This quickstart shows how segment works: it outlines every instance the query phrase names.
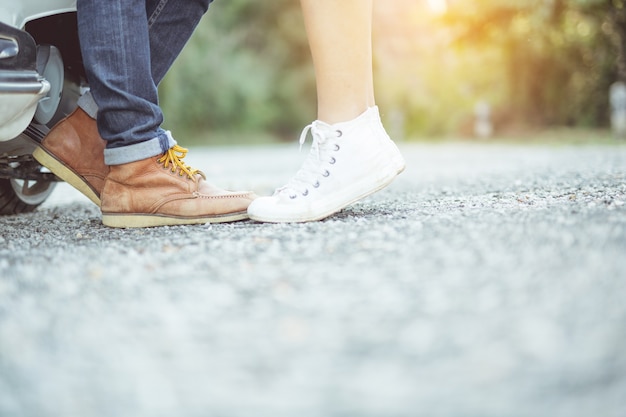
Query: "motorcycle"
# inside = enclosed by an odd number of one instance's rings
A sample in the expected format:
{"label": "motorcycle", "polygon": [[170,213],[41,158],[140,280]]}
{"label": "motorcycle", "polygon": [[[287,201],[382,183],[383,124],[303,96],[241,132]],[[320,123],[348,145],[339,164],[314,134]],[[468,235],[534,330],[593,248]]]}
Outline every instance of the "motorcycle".
{"label": "motorcycle", "polygon": [[88,87],[80,53],[76,17],[76,0],[0,0],[0,215],[17,214],[32,211],[50,195],[59,179],[40,165],[32,156],[36,144],[41,141],[55,124],[73,111],[80,96]]}

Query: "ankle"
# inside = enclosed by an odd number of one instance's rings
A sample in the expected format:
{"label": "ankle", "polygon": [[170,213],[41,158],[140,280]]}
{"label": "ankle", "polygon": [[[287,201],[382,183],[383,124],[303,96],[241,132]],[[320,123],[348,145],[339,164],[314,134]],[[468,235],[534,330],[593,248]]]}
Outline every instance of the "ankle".
{"label": "ankle", "polygon": [[357,118],[362,115],[370,109],[377,106],[373,105],[374,106],[352,106],[339,109],[323,109],[318,110],[318,116],[317,120],[321,121],[327,124],[332,125],[349,122]]}

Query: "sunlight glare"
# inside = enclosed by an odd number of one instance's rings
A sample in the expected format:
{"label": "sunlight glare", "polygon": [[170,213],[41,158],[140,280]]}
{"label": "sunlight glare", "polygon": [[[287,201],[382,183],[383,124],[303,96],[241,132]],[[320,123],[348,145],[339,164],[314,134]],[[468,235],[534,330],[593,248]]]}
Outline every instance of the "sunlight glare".
{"label": "sunlight glare", "polygon": [[446,13],[448,7],[447,6],[447,0],[428,0],[428,4],[432,12],[440,15]]}

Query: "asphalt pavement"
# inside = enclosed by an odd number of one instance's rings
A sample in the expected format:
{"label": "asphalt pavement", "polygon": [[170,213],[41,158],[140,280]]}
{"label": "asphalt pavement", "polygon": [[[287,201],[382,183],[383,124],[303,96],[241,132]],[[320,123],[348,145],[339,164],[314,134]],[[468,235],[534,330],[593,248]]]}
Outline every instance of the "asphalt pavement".
{"label": "asphalt pavement", "polygon": [[[266,225],[250,221],[227,224],[123,230],[102,227],[97,207],[66,184],[59,184],[51,197],[34,213],[0,217],[0,416],[5,417],[214,417],[601,417],[626,417],[626,144],[596,146],[512,145],[452,143],[448,144],[399,144],[407,160],[407,169],[390,187],[319,223]],[[306,154],[293,145],[192,149],[187,159],[219,186],[269,193],[293,174]]]}

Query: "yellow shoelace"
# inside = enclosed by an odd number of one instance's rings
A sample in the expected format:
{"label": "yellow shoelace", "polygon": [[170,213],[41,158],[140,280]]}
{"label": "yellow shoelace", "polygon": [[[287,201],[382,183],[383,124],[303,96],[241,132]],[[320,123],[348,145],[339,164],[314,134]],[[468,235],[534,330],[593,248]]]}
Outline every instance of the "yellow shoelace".
{"label": "yellow shoelace", "polygon": [[206,176],[202,171],[192,168],[184,163],[183,160],[189,150],[177,145],[175,145],[167,151],[162,157],[158,159],[159,163],[163,164],[164,168],[168,168],[171,163],[171,172],[174,173],[178,170],[181,177],[185,174],[191,179],[197,174],[201,175],[206,180]]}

